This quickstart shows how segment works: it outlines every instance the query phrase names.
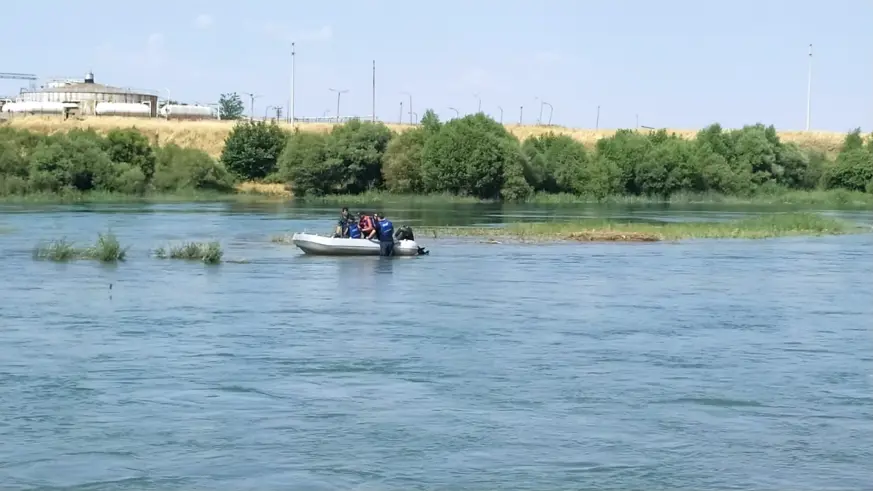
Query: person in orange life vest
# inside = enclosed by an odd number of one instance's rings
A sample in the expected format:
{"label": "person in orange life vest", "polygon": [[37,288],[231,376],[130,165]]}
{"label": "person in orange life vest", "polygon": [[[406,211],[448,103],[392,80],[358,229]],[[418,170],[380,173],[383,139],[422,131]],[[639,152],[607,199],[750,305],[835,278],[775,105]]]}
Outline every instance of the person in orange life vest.
{"label": "person in orange life vest", "polygon": [[370,239],[374,238],[377,234],[377,225],[376,220],[372,216],[362,213],[360,218],[359,227],[364,238]]}

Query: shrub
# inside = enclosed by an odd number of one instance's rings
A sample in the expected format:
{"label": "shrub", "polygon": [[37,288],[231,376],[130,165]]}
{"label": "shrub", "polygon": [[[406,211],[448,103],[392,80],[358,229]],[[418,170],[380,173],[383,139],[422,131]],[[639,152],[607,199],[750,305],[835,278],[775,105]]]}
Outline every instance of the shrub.
{"label": "shrub", "polygon": [[387,190],[396,193],[416,193],[424,191],[421,173],[424,146],[429,136],[428,131],[424,128],[415,128],[404,132],[392,139],[386,149],[383,159],[383,181]]}
{"label": "shrub", "polygon": [[146,181],[150,181],[154,175],[156,162],[156,157],[147,137],[133,127],[128,129],[113,129],[108,133],[106,146],[110,159],[117,164],[125,164],[138,168]]}
{"label": "shrub", "polygon": [[243,121],[236,124],[226,139],[220,159],[226,169],[239,178],[246,179],[261,179],[274,172],[277,167],[277,160],[286,144],[288,135],[275,122],[251,121]]}
{"label": "shrub", "polygon": [[514,177],[523,177],[523,155],[517,140],[508,133],[505,128],[483,114],[479,113],[445,123],[439,130],[428,139],[423,148],[422,179],[425,188],[432,192],[446,192],[489,199],[499,198],[506,182],[505,169],[514,172],[512,181],[513,195],[526,188]]}
{"label": "shrub", "polygon": [[337,161],[327,159],[327,138],[323,134],[304,132],[297,130],[290,137],[285,148],[279,158],[279,174],[292,185],[295,194],[301,196],[309,194],[316,195],[322,195],[331,192],[340,175],[340,169],[336,168]]}
{"label": "shrub", "polygon": [[203,151],[187,148],[182,148],[174,144],[169,144],[159,149],[157,153],[157,162],[155,176],[153,182],[155,189],[162,191],[174,191],[186,189],[199,189],[221,191],[228,191],[232,189],[234,182],[232,177],[220,162],[216,161]]}

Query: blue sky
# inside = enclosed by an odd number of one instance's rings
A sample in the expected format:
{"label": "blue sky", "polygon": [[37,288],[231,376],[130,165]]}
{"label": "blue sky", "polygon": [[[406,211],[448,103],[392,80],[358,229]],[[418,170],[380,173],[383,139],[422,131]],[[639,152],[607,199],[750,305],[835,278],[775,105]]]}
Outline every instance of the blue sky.
{"label": "blue sky", "polygon": [[[336,108],[336,97],[328,88],[350,89],[341,99],[341,115],[369,115],[371,106],[371,63],[377,60],[377,115],[382,120],[397,121],[404,92],[412,93],[413,111],[421,115],[426,107],[435,109],[441,118],[477,111],[479,93],[483,110],[498,119],[501,105],[505,122],[517,122],[522,104],[526,124],[537,120],[541,99],[553,104],[553,124],[594,128],[598,104],[601,128],[634,127],[638,115],[641,126],[698,128],[715,121],[731,128],[759,121],[785,130],[805,128],[808,44],[814,44],[812,129],[846,131],[857,126],[873,131],[873,2],[866,0],[736,0],[729,2],[684,1],[482,0],[404,1],[394,0],[272,1],[186,0],[131,3],[103,0],[44,0],[38,3],[4,2],[0,44],[5,47],[0,71],[79,77],[92,68],[99,83],[155,89],[187,102],[215,102],[221,92],[254,92],[263,96],[255,101],[255,113],[262,115],[267,105],[287,106],[290,93],[290,41],[297,42],[296,116],[319,116]],[[20,82],[0,79],[0,93],[17,93]]]}

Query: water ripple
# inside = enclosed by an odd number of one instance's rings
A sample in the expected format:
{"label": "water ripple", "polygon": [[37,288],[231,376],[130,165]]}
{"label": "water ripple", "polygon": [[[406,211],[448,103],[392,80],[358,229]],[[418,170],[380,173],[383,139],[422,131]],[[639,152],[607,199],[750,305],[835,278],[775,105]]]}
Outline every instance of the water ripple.
{"label": "water ripple", "polygon": [[[10,212],[3,221],[17,232],[0,236],[0,299],[0,489],[379,489],[865,489],[873,480],[873,359],[870,355],[873,279],[871,236],[798,238],[770,241],[701,241],[628,247],[612,244],[561,245],[542,247],[425,242],[434,254],[421,260],[381,261],[376,258],[302,258],[295,249],[267,242],[272,230],[316,227],[296,215],[283,219],[204,205],[195,215],[174,204],[125,209],[122,216],[95,210]],[[127,263],[112,269],[86,262],[63,265],[31,261],[28,250],[45,229],[84,243],[109,224],[125,243],[136,243]],[[212,267],[148,259],[148,249],[177,238],[227,236],[228,256],[253,258],[249,264]]]}

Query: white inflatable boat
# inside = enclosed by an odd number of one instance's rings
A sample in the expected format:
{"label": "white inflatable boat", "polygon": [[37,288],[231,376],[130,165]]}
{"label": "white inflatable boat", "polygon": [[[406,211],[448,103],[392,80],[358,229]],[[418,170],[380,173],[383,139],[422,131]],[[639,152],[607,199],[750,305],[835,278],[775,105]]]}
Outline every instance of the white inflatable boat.
{"label": "white inflatable boat", "polygon": [[[306,254],[317,255],[350,256],[378,256],[380,252],[380,244],[376,240],[344,238],[305,233],[293,233],[292,242]],[[399,256],[415,256],[429,253],[413,240],[395,240],[394,255]]]}

